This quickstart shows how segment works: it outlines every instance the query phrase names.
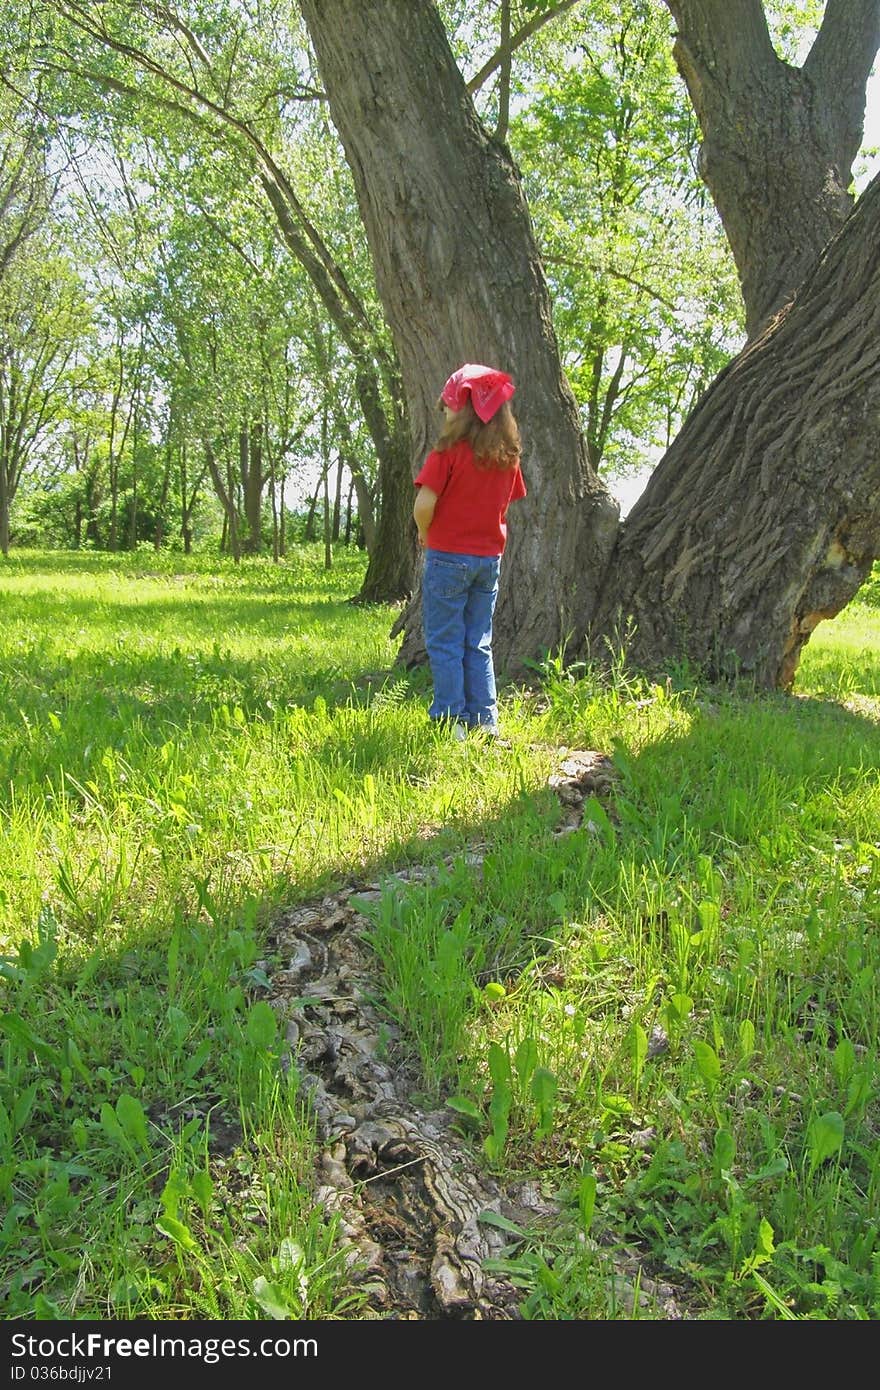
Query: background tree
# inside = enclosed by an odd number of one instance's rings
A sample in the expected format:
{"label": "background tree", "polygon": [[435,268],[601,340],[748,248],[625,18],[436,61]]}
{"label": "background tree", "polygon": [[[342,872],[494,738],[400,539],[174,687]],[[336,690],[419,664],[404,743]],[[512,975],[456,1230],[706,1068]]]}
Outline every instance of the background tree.
{"label": "background tree", "polygon": [[353,280],[351,257],[344,268],[306,207],[306,198],[328,185],[326,180],[310,186],[308,196],[299,195],[284,163],[283,144],[309,120],[303,109],[318,95],[308,73],[297,68],[297,60],[308,61],[298,40],[300,20],[293,4],[279,4],[270,22],[254,25],[238,5],[220,2],[195,7],[187,19],[173,5],[79,4],[50,0],[37,6],[52,37],[41,60],[46,69],[66,82],[69,109],[90,108],[96,120],[95,102],[84,94],[91,84],[116,103],[115,115],[130,119],[133,107],[142,132],[154,121],[160,139],[171,115],[197,125],[215,144],[231,150],[257,180],[274,213],[285,244],[310,277],[326,312],[346,344],[354,363],[357,398],[374,447],[380,478],[377,541],[360,595],[371,602],[394,599],[411,592],[417,547],[414,528],[410,525],[409,434],[397,363],[383,324]]}
{"label": "background tree", "polygon": [[819,30],[800,68],[782,59],[774,47],[762,0],[665,0],[677,26],[674,53],[703,132],[699,168],[720,215],[739,272],[750,337],[792,295],[853,208],[852,167],[863,139],[866,84],[880,43],[880,0],[827,0]]}
{"label": "background tree", "polygon": [[517,90],[530,84],[538,89],[511,124],[510,143],[521,169],[548,281],[564,368],[580,407],[589,458],[594,469],[613,474],[644,465],[660,446],[666,447],[688,410],[743,340],[742,306],[729,252],[715,212],[693,168],[696,136],[693,114],[682,95],[672,59],[669,16],[653,2],[614,0],[590,7],[588,31],[578,10],[542,31],[539,53],[522,59]]}
{"label": "background tree", "polygon": [[81,283],[63,253],[53,242],[51,224],[46,222],[39,233],[34,232],[0,281],[0,553],[8,554],[10,539],[10,509],[26,469],[35,465],[50,433],[57,427],[68,402],[74,397],[78,383],[76,351],[89,323],[89,309]]}

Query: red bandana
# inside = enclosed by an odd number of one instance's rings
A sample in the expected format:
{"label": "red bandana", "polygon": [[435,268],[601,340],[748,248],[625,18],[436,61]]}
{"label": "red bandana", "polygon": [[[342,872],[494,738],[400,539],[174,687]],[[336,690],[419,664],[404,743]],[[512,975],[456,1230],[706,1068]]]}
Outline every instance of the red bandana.
{"label": "red bandana", "polygon": [[489,421],[503,404],[514,394],[515,387],[511,377],[503,371],[482,365],[468,363],[456,370],[448,379],[441,394],[441,400],[453,410],[461,409],[469,394],[475,412],[484,423]]}

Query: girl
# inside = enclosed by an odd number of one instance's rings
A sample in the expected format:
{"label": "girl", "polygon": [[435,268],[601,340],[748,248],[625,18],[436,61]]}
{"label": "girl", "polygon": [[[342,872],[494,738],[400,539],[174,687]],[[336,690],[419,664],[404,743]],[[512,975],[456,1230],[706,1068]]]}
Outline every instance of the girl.
{"label": "girl", "polygon": [[446,416],[438,439],[415,480],[417,489],[413,514],[426,555],[422,586],[423,629],[434,684],[430,718],[450,722],[455,738],[464,739],[467,729],[479,727],[495,735],[498,730],[495,676],[492,649],[492,621],[498,590],[500,562],[507,538],[506,513],[509,502],[527,496],[520,468],[520,435],[509,401],[516,389],[510,375],[491,367],[467,363],[454,372],[446,381],[438,403]]}

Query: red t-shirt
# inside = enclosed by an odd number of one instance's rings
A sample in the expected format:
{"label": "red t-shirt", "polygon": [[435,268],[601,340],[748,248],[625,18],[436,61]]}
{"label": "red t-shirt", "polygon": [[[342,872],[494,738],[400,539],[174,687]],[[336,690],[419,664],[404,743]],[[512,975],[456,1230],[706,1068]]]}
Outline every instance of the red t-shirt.
{"label": "red t-shirt", "polygon": [[415,480],[415,486],[427,486],[439,497],[427,535],[427,547],[436,550],[483,556],[502,555],[507,539],[506,513],[509,502],[526,496],[526,488],[518,463],[507,469],[476,466],[470,441],[463,440],[445,451],[431,451]]}

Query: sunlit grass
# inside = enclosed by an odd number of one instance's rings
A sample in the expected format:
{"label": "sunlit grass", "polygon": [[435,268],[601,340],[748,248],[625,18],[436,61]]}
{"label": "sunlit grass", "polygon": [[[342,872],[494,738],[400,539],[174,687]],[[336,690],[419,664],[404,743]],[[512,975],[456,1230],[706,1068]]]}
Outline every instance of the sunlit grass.
{"label": "sunlit grass", "polygon": [[[554,1234],[511,1239],[508,1263],[530,1317],[627,1317],[608,1252],[621,1243],[639,1251],[646,1270],[676,1284],[695,1317],[876,1317],[878,1062],[880,889],[880,621],[876,607],[857,605],[813,634],[792,696],[760,696],[547,665],[533,688],[503,691],[504,745],[447,742],[428,721],[426,677],[396,669],[391,610],[352,605],[364,560],[344,552],[328,573],[316,548],[295,552],[283,566],[153,557],[17,555],[0,567],[0,932],[5,943],[0,1191],[9,1213],[0,1244],[6,1316],[261,1317],[278,1305],[294,1316],[358,1316],[359,1299],[309,1193],[312,1134],[294,1068],[280,1081],[277,1022],[259,998],[265,930],[277,909],[339,884],[381,879],[387,867],[415,859],[438,865],[437,880],[384,895],[373,910],[378,984],[435,1102],[454,1101],[478,1164],[511,1179],[535,1174],[562,1206]],[[613,797],[589,804],[581,829],[559,835],[560,807],[546,783],[562,745],[611,754],[619,777]]]}

